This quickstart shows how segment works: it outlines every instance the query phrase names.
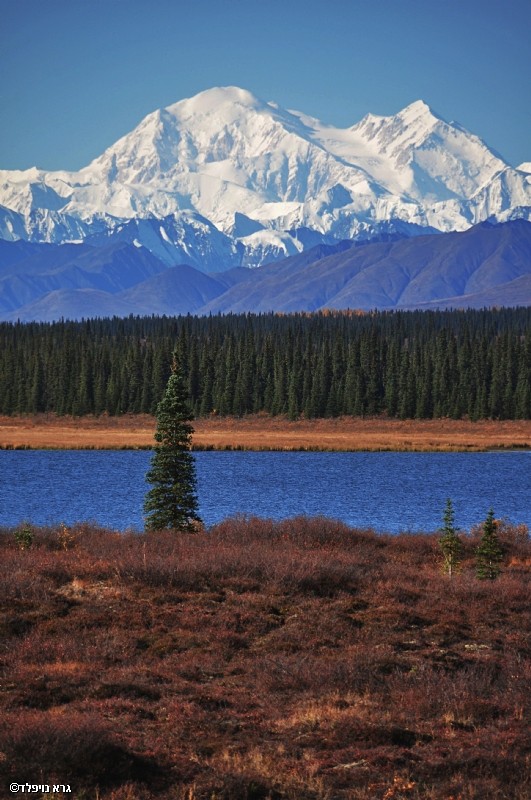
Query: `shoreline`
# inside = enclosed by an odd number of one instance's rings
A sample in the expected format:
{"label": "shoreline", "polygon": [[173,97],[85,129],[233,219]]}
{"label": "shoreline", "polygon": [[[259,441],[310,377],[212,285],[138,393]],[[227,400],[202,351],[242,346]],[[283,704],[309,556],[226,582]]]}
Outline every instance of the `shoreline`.
{"label": "shoreline", "polygon": [[[483,452],[491,450],[511,451],[531,449],[531,420],[481,420],[476,422],[448,419],[404,420],[381,417],[369,418],[290,419],[259,414],[238,418],[213,416],[194,420],[193,450],[198,451],[212,450],[231,451],[387,452]],[[127,450],[152,449],[156,419],[149,415],[125,415],[118,417],[59,417],[53,413],[12,417],[0,416],[0,450],[54,449],[65,450],[76,449]]]}

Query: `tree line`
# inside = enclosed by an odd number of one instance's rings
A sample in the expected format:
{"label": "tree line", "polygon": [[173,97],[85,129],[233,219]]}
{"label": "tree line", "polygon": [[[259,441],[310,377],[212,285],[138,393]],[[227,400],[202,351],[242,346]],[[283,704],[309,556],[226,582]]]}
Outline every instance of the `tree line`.
{"label": "tree line", "polygon": [[177,353],[193,414],[241,415],[263,411],[292,418],[384,414],[402,418],[529,418],[531,414],[531,308],[487,310],[386,312],[334,312],[193,317],[134,317],[48,323],[0,323],[0,414],[51,412],[76,415],[93,414],[154,413],[163,395],[170,374],[173,352]]}

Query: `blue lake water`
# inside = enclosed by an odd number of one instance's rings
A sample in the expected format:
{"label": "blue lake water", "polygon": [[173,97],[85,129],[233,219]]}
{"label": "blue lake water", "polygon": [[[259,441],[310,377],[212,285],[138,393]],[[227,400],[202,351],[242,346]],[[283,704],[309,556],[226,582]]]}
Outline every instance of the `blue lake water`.
{"label": "blue lake water", "polygon": [[[351,525],[392,532],[434,530],[441,526],[441,517],[447,496],[453,499],[457,525],[466,528],[483,519],[491,506],[497,516],[531,525],[531,452],[445,453],[408,453],[216,452],[195,452],[200,513],[207,525],[239,513],[277,519],[299,515],[324,515],[342,520]],[[150,451],[0,451],[0,526],[13,526],[25,519],[35,524],[71,523],[88,520],[121,530],[143,528],[142,504],[147,487],[144,480],[151,458]]]}

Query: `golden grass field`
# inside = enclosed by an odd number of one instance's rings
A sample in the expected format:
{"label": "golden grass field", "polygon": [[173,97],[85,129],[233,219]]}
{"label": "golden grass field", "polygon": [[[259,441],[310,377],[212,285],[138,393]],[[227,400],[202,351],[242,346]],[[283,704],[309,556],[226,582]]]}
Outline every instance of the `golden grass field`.
{"label": "golden grass field", "polygon": [[[402,420],[383,418],[341,418],[292,421],[282,417],[270,417],[266,415],[253,415],[240,418],[210,416],[194,420],[194,446],[199,449],[297,450],[364,451],[392,450],[436,451],[455,450],[464,451],[523,448],[531,447],[531,420],[483,420],[475,422],[464,420]],[[155,419],[148,415],[107,416],[75,418],[43,415],[0,418],[0,449],[30,448],[35,449],[102,449],[147,448],[153,444]]]}

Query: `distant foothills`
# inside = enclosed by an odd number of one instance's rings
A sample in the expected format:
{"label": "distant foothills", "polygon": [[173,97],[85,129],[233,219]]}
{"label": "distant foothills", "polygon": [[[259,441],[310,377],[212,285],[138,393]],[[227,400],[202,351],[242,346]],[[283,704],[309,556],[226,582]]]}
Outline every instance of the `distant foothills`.
{"label": "distant foothills", "polygon": [[117,240],[98,247],[85,243],[60,245],[0,240],[0,319],[28,321],[78,320],[97,317],[159,315],[316,311],[330,309],[436,309],[531,305],[531,221],[516,220],[503,223],[483,222],[463,232],[437,233],[408,237],[398,234],[381,234],[368,241],[353,239],[330,244],[319,244],[299,254],[254,269],[239,267],[207,274],[186,263],[169,267],[147,249]]}
{"label": "distant foothills", "polygon": [[183,371],[191,405],[196,415],[242,416],[259,412],[296,418],[381,415],[402,418],[531,419],[531,306],[510,309],[434,311],[400,311],[240,314],[169,317],[134,317],[48,323],[0,323],[0,413],[8,415],[47,412],[63,415],[153,413],[164,391],[175,351]]}
{"label": "distant foothills", "polygon": [[347,129],[337,129],[297,111],[289,111],[237,87],[214,88],[149,114],[138,126],[80,171],[0,170],[0,319],[31,321],[155,314],[160,315],[351,309],[473,308],[524,305],[531,303],[531,179],[529,162],[515,168],[458,123],[445,121],[423,101],[416,101],[392,117],[370,115]]}

